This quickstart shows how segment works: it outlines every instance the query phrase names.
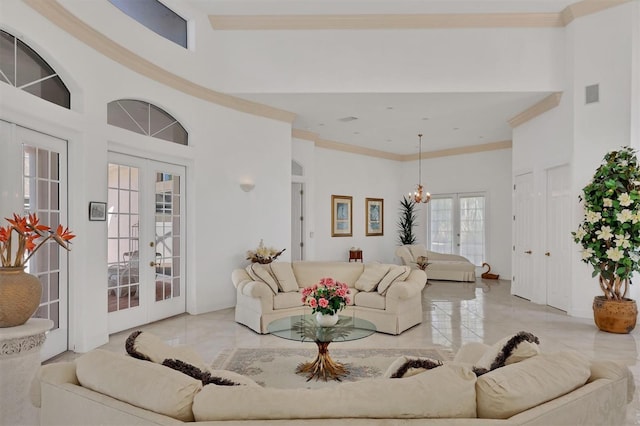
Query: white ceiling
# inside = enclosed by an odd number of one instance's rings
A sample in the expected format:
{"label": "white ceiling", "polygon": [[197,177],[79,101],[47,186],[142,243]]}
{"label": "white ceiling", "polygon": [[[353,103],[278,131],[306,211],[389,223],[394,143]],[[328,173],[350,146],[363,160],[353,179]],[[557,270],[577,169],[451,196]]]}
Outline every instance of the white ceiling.
{"label": "white ceiling", "polygon": [[[513,93],[402,93],[302,94],[233,94],[238,96],[299,114],[293,128],[315,132],[319,138],[375,149],[396,154],[412,154],[418,151],[418,133],[423,133],[423,151],[429,151],[511,140],[511,128],[506,121],[546,97],[549,93]],[[380,14],[441,13],[558,13],[577,0],[278,0],[187,0],[190,9],[210,15]],[[356,121],[340,121],[347,117],[357,117]]]}

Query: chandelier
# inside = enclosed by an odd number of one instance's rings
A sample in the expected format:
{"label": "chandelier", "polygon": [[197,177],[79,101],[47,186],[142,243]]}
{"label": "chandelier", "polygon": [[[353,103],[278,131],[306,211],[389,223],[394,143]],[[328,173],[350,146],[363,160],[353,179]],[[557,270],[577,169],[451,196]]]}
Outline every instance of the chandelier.
{"label": "chandelier", "polygon": [[409,193],[409,197],[416,203],[425,203],[425,204],[429,202],[431,198],[431,194],[429,192],[425,192],[422,184],[421,183],[421,173],[422,153],[421,155],[422,147],[422,134],[418,134],[419,140],[419,150],[420,148],[418,160],[419,166],[419,176],[418,183],[416,189],[413,193]]}

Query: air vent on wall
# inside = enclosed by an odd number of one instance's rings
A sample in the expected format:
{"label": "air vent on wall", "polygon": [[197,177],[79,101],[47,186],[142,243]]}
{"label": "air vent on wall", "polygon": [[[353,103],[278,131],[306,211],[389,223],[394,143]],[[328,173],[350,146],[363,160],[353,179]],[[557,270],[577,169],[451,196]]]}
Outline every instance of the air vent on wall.
{"label": "air vent on wall", "polygon": [[585,91],[585,99],[586,99],[585,103],[587,104],[594,103],[599,101],[599,84],[596,84],[592,85],[586,86]]}
{"label": "air vent on wall", "polygon": [[343,122],[348,122],[357,120],[359,118],[352,116],[347,116],[349,117],[344,117],[337,120]]}

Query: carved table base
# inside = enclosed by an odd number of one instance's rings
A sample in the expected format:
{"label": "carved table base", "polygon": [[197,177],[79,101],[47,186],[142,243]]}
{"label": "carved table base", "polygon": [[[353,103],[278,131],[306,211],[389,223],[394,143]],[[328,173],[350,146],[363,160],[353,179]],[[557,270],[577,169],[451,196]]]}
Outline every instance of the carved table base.
{"label": "carved table base", "polygon": [[296,368],[296,373],[302,373],[309,374],[307,381],[309,381],[313,378],[325,380],[334,380],[341,381],[341,377],[348,375],[349,372],[344,365],[334,361],[329,354],[328,347],[330,342],[322,342],[316,341],[318,348],[318,354],[313,362],[302,363]]}

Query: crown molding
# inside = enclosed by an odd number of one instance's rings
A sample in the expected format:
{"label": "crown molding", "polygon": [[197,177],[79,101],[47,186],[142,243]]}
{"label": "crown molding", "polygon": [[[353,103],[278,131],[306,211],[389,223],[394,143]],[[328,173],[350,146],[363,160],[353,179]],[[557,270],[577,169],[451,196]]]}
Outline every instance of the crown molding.
{"label": "crown molding", "polygon": [[319,139],[315,140],[315,147],[317,147],[351,153],[384,159],[398,161],[402,161],[403,156],[402,155],[354,145],[350,145],[325,139]]}
{"label": "crown molding", "polygon": [[319,139],[319,135],[315,133],[308,131],[300,129],[292,128],[292,137],[295,138],[310,141],[315,142]]}
{"label": "crown molding", "polygon": [[392,29],[424,29],[526,27],[561,27],[563,24],[560,13],[492,13],[490,14],[385,14],[371,15],[367,14],[355,15],[209,15],[210,24],[214,30],[353,30]]}
{"label": "crown molding", "polygon": [[236,97],[212,90],[183,78],[164,69],[141,57],[105,36],[91,27],[71,13],[57,1],[53,0],[46,1],[38,0],[24,0],[26,4],[72,36],[109,58],[137,73],[155,81],[194,97],[242,112],[293,124],[296,114],[294,113]]}
{"label": "crown molding", "polygon": [[472,145],[454,148],[432,151],[422,152],[421,156],[418,154],[403,155],[400,161],[414,161],[419,159],[430,159],[451,156],[483,152],[506,149],[512,149],[512,140],[506,140],[504,141],[500,141],[477,145]]}
{"label": "crown molding", "polygon": [[209,21],[213,30],[371,30],[394,29],[435,29],[470,28],[525,28],[548,27],[564,27],[575,19],[632,1],[633,0],[583,0],[566,7],[561,12],[543,13],[475,13],[457,14],[453,13],[435,14],[381,14],[321,15],[209,15]]}
{"label": "crown molding", "polygon": [[528,108],[512,118],[507,121],[513,129],[527,122],[549,110],[554,108],[559,105],[562,96],[562,92],[556,92],[551,94],[532,106]]}

